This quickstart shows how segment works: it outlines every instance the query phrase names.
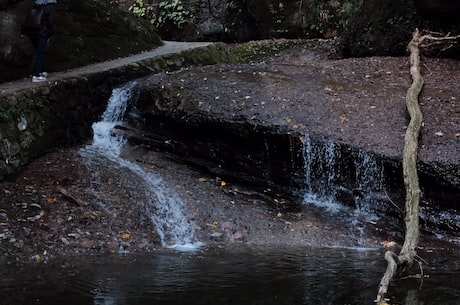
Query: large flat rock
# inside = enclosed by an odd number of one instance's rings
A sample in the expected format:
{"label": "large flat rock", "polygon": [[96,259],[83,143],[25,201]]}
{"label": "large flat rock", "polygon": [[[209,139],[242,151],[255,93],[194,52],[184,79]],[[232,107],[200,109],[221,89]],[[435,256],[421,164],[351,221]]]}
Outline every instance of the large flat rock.
{"label": "large flat rock", "polygon": [[[243,134],[255,129],[270,128],[299,137],[308,136],[349,146],[399,161],[402,157],[405,130],[409,120],[405,103],[406,92],[411,83],[408,58],[379,57],[352,59],[329,59],[323,54],[304,47],[299,47],[284,52],[261,63],[242,65],[221,64],[184,70],[172,73],[154,75],[139,83],[140,93],[138,105],[142,117],[151,117],[150,128],[155,120],[167,118],[185,126],[193,127],[210,125],[223,127],[238,126],[235,132]],[[426,82],[420,102],[424,116],[424,124],[421,132],[419,157],[421,173],[459,189],[460,185],[460,92],[458,85],[460,74],[460,65],[458,61],[446,59],[424,59],[422,70]]]}

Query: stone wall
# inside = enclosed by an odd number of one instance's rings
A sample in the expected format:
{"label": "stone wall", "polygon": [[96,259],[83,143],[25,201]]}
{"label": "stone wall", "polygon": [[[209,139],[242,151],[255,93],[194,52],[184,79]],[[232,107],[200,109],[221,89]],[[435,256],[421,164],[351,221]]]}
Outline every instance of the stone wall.
{"label": "stone wall", "polygon": [[170,71],[191,65],[210,64],[227,60],[227,54],[222,45],[217,44],[211,46],[193,49],[179,53],[175,53],[146,59],[117,68],[104,70],[93,73],[82,73],[76,77],[72,77],[53,82],[45,83],[41,86],[19,90],[8,94],[0,93],[0,180],[17,172],[26,164],[35,158],[58,146],[80,143],[91,135],[91,124],[98,119],[106,107],[106,103],[114,87],[131,80],[157,72],[168,70]]}

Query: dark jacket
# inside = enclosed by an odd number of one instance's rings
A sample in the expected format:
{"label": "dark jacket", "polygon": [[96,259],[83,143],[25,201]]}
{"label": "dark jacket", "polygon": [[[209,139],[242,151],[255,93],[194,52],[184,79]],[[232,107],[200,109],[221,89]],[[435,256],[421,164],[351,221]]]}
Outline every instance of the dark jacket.
{"label": "dark jacket", "polygon": [[41,36],[46,38],[50,38],[54,34],[55,12],[55,4],[53,3],[43,5],[35,5],[34,8],[40,8],[44,11],[41,16],[40,27],[29,26],[27,21],[27,17],[21,28],[21,34],[29,36]]}

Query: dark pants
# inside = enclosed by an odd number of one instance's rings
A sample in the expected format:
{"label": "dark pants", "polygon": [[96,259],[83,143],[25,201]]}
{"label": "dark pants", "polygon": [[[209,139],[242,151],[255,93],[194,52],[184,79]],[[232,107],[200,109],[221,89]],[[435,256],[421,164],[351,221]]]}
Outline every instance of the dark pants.
{"label": "dark pants", "polygon": [[33,70],[33,74],[34,76],[38,76],[41,72],[44,72],[43,67],[44,67],[45,55],[47,47],[48,42],[48,38],[38,35],[36,36],[29,36],[31,42],[36,52],[36,57],[34,66]]}

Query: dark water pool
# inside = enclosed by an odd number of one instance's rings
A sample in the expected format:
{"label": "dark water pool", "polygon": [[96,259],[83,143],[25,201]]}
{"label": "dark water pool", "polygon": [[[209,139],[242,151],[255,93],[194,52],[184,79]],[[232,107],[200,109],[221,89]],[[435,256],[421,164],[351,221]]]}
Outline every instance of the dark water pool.
{"label": "dark water pool", "polygon": [[[258,304],[262,305],[341,304],[373,304],[379,280],[386,266],[381,253],[377,250],[339,249],[319,249],[304,248],[300,249],[242,249],[236,250],[208,249],[202,252],[186,253],[163,251],[146,256],[129,255],[98,258],[86,263],[78,263],[78,267],[48,267],[10,274],[0,280],[0,304],[48,304],[52,305],[119,304],[161,304],[215,305],[236,304],[241,305]],[[436,253],[428,253],[424,258],[430,262],[430,266],[424,266],[424,279],[405,279],[395,281],[388,295],[391,299],[391,304],[460,304],[460,254],[453,250],[444,250]]]}

